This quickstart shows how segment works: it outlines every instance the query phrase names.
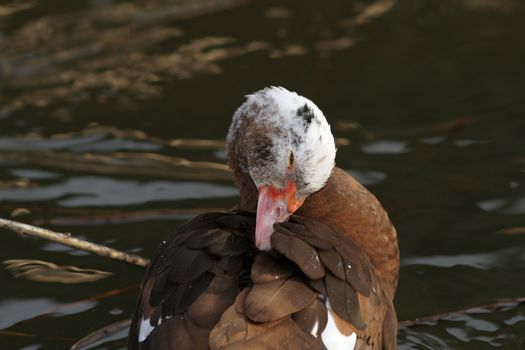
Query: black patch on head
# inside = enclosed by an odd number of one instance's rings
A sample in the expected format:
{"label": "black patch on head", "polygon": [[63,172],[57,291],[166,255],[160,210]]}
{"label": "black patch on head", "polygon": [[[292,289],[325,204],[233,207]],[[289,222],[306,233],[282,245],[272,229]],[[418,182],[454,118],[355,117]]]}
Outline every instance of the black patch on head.
{"label": "black patch on head", "polygon": [[305,103],[302,107],[298,108],[297,112],[296,112],[298,117],[302,118],[305,122],[305,125],[308,126],[315,117],[313,110]]}
{"label": "black patch on head", "polygon": [[298,134],[293,131],[291,133],[291,137],[292,145],[297,148],[302,141],[302,140]]}

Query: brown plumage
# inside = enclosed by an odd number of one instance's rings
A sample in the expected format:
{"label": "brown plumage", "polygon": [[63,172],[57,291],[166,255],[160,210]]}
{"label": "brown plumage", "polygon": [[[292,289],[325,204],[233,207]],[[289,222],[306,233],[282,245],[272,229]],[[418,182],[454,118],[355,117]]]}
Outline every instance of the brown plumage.
{"label": "brown plumage", "polygon": [[[253,234],[255,226],[255,217],[248,213],[212,213],[198,216],[181,227],[159,246],[144,277],[141,294],[130,330],[129,349],[183,349],[187,348],[208,349],[208,334],[227,308],[234,302],[240,288],[249,283],[248,272],[251,265],[251,250],[253,246]],[[155,327],[144,341],[140,341],[141,326],[143,322]],[[143,333],[147,326],[142,325]]]}
{"label": "brown plumage", "polygon": [[[337,226],[356,225],[355,230],[337,231],[317,220],[309,217],[314,215],[306,204],[300,214],[309,216],[293,216],[288,223],[276,224],[271,244],[280,255],[273,253],[258,253],[252,268],[253,286],[247,288],[230,309],[235,309],[235,317],[230,319],[231,313],[226,312],[211,333],[210,342],[212,348],[238,349],[250,347],[254,344],[272,344],[273,334],[290,332],[290,321],[294,322],[293,330],[302,329],[301,335],[288,339],[288,345],[278,345],[280,349],[323,348],[323,344],[310,334],[318,321],[317,333],[322,332],[327,313],[323,300],[327,298],[336,314],[336,324],[339,330],[346,335],[357,332],[356,349],[395,349],[397,322],[392,302],[394,286],[388,284],[389,277],[397,280],[397,275],[384,277],[379,274],[364,249],[344,237],[354,232],[361,233],[364,229],[359,222],[364,219],[358,215]],[[337,168],[325,189],[329,192],[335,182],[355,181]],[[266,337],[265,333],[250,332],[252,327],[274,328]],[[344,192],[347,196],[362,195],[361,186],[358,191]],[[396,235],[390,224],[389,234]],[[380,206],[375,211],[383,212]],[[397,266],[396,258],[391,263]]]}
{"label": "brown plumage", "polygon": [[[306,197],[295,214],[286,221],[275,223],[270,239],[272,251],[259,251],[255,245],[256,218],[253,212],[261,195],[250,174],[238,161],[249,159],[259,167],[278,158],[267,154],[258,161],[252,161],[257,154],[237,155],[243,148],[233,149],[230,139],[229,161],[241,193],[240,211],[201,215],[178,228],[157,250],[143,280],[141,294],[130,332],[129,349],[327,349],[328,328],[343,337],[355,337],[355,349],[396,349],[397,321],[393,301],[398,279],[399,257],[396,232],[377,199],[346,172],[335,167],[322,188]],[[271,142],[261,128],[260,142]],[[259,145],[251,151],[271,149],[270,145]],[[306,121],[314,126],[316,116],[312,114]],[[252,112],[259,109],[247,108]]]}

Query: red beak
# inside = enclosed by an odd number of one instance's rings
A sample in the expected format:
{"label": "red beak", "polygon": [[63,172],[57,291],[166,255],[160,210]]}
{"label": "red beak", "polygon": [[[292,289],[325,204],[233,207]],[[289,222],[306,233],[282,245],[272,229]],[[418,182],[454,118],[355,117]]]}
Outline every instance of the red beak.
{"label": "red beak", "polygon": [[286,221],[302,204],[305,201],[296,199],[296,185],[292,181],[285,189],[281,190],[271,186],[263,186],[259,187],[259,191],[257,213],[255,237],[256,243],[256,247],[261,250],[271,250],[271,244],[270,239],[273,232],[273,224]]}

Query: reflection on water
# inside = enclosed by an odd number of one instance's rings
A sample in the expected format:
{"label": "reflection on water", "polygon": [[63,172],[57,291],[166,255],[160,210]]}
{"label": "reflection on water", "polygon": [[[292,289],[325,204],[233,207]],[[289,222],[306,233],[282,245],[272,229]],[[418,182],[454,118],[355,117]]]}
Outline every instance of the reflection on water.
{"label": "reflection on water", "polygon": [[482,209],[489,212],[496,212],[504,214],[525,214],[525,197],[520,197],[522,198],[510,199],[498,198],[477,202],[477,205]]}
{"label": "reflection on water", "polygon": [[[84,251],[74,249],[57,243],[52,242],[48,242],[44,244],[43,244],[40,249],[44,251],[55,252],[63,252],[71,255],[80,256],[85,256],[89,255],[89,253]],[[74,235],[80,239],[85,239],[87,238],[80,236],[82,235]]]}
{"label": "reflection on water", "polygon": [[[238,195],[225,162],[224,137],[234,109],[241,103],[243,95],[269,85],[284,85],[314,100],[328,116],[338,143],[337,163],[371,189],[384,204],[399,233],[403,266],[397,299],[398,316],[403,321],[524,295],[525,198],[523,74],[525,2],[518,0],[430,0],[312,1],[268,2],[252,0],[58,1],[7,1],[0,4],[0,215],[53,228],[121,249],[149,255],[164,236],[185,219],[206,211],[232,207]],[[9,333],[0,333],[0,349],[63,349],[95,330],[127,318],[135,307],[135,286],[143,272],[55,244],[0,233],[0,256],[4,259],[40,260],[58,267],[73,266],[113,273],[112,277],[79,285],[48,283],[14,278],[3,268],[0,275],[0,305],[0,329]],[[401,328],[399,335],[399,349],[525,349],[525,314],[523,306],[514,304],[488,311],[454,315],[416,327]],[[103,339],[98,347],[121,349],[123,341]],[[131,284],[133,291],[126,294],[117,291]]]}
{"label": "reflection on water", "polygon": [[370,154],[399,154],[408,152],[410,150],[405,142],[393,141],[379,141],[363,145],[362,148],[363,152]]}
{"label": "reflection on water", "polygon": [[92,333],[81,339],[72,346],[70,350],[86,350],[94,348],[98,348],[99,346],[114,340],[124,339],[123,344],[127,338],[129,327],[130,327],[131,319],[128,320],[120,321],[109,325]]}
{"label": "reflection on water", "polygon": [[56,178],[60,176],[58,173],[51,172],[38,169],[25,169],[19,168],[21,169],[9,169],[9,171],[11,175],[19,178],[23,178],[31,180],[35,180],[52,179]]}
{"label": "reflection on water", "polygon": [[347,171],[354,177],[362,184],[366,186],[373,185],[377,184],[383,181],[387,178],[387,174],[383,172],[378,171],[374,171],[368,170],[369,171],[352,170]]}
{"label": "reflection on water", "polygon": [[24,320],[27,320],[40,315],[51,313],[56,316],[63,316],[77,314],[91,309],[97,305],[97,303],[93,301],[87,301],[73,305],[69,305],[63,304],[51,299],[44,298],[22,299],[10,298],[12,299],[5,299],[0,302],[0,329],[5,329],[12,325]]}
{"label": "reflection on water", "polygon": [[525,250],[521,247],[515,247],[487,253],[466,254],[451,256],[446,256],[442,255],[425,257],[412,256],[401,260],[402,266],[406,266],[419,264],[440,267],[469,266],[481,269],[487,269],[499,267],[525,265]]}
{"label": "reflection on water", "polygon": [[57,200],[57,204],[64,207],[98,206],[102,205],[113,206],[122,206],[142,204],[152,201],[173,201],[189,199],[232,197],[237,195],[237,191],[234,187],[196,182],[183,182],[153,181],[149,182],[129,181],[93,176],[87,177],[71,177],[63,182],[42,187],[8,189],[0,192],[0,200],[9,201],[42,201]]}
{"label": "reflection on water", "polygon": [[522,328],[525,324],[525,312],[524,307],[503,310],[497,314],[489,313],[481,313],[470,315],[456,315],[438,324],[432,323],[412,329],[407,328],[403,329],[400,333],[399,349],[451,349],[449,348],[461,349],[467,346],[480,349],[491,349],[495,348],[510,349],[521,349],[525,344],[525,333]]}
{"label": "reflection on water", "polygon": [[15,277],[28,279],[33,281],[62,283],[67,284],[92,282],[111,276],[113,273],[92,269],[84,269],[73,266],[60,266],[49,262],[38,260],[17,259],[3,260],[3,264],[8,271]]}
{"label": "reflection on water", "polygon": [[[61,14],[44,16],[21,25],[7,38],[0,42],[0,49],[4,57],[1,63],[3,75],[13,89],[27,91],[3,106],[4,112],[11,112],[27,106],[47,106],[57,100],[73,98],[82,100],[89,99],[89,89],[108,90],[100,99],[112,99],[116,93],[129,93],[136,97],[146,98],[159,93],[158,82],[168,78],[189,78],[196,72],[217,73],[220,69],[216,61],[258,49],[257,44],[248,45],[235,48],[224,48],[220,47],[231,42],[232,38],[212,37],[199,38],[169,53],[153,52],[154,47],[184,35],[184,31],[176,26],[169,26],[166,22],[196,17],[204,14],[238,6],[241,1],[215,0],[195,0],[173,3],[156,1],[148,2],[109,3],[105,6],[95,6],[73,14]],[[126,97],[117,95],[117,100]]]}

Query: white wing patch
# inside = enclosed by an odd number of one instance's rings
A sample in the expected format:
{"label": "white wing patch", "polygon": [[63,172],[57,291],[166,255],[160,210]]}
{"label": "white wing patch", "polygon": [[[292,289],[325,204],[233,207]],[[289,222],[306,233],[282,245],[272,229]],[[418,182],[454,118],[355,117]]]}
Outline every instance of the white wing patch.
{"label": "white wing patch", "polygon": [[138,341],[141,342],[145,341],[146,339],[153,330],[157,325],[153,326],[151,325],[149,317],[148,319],[142,319],[140,326],[139,337]]}
{"label": "white wing patch", "polygon": [[318,334],[317,333],[319,325],[319,321],[317,319],[310,333],[315,337],[317,338]]}
{"label": "white wing patch", "polygon": [[327,301],[326,304],[328,316],[327,324],[325,329],[322,333],[321,336],[323,343],[328,350],[352,350],[355,348],[357,336],[355,332],[348,336],[346,336],[339,331],[335,323],[334,318],[332,314],[333,311],[330,305],[329,301]]}

